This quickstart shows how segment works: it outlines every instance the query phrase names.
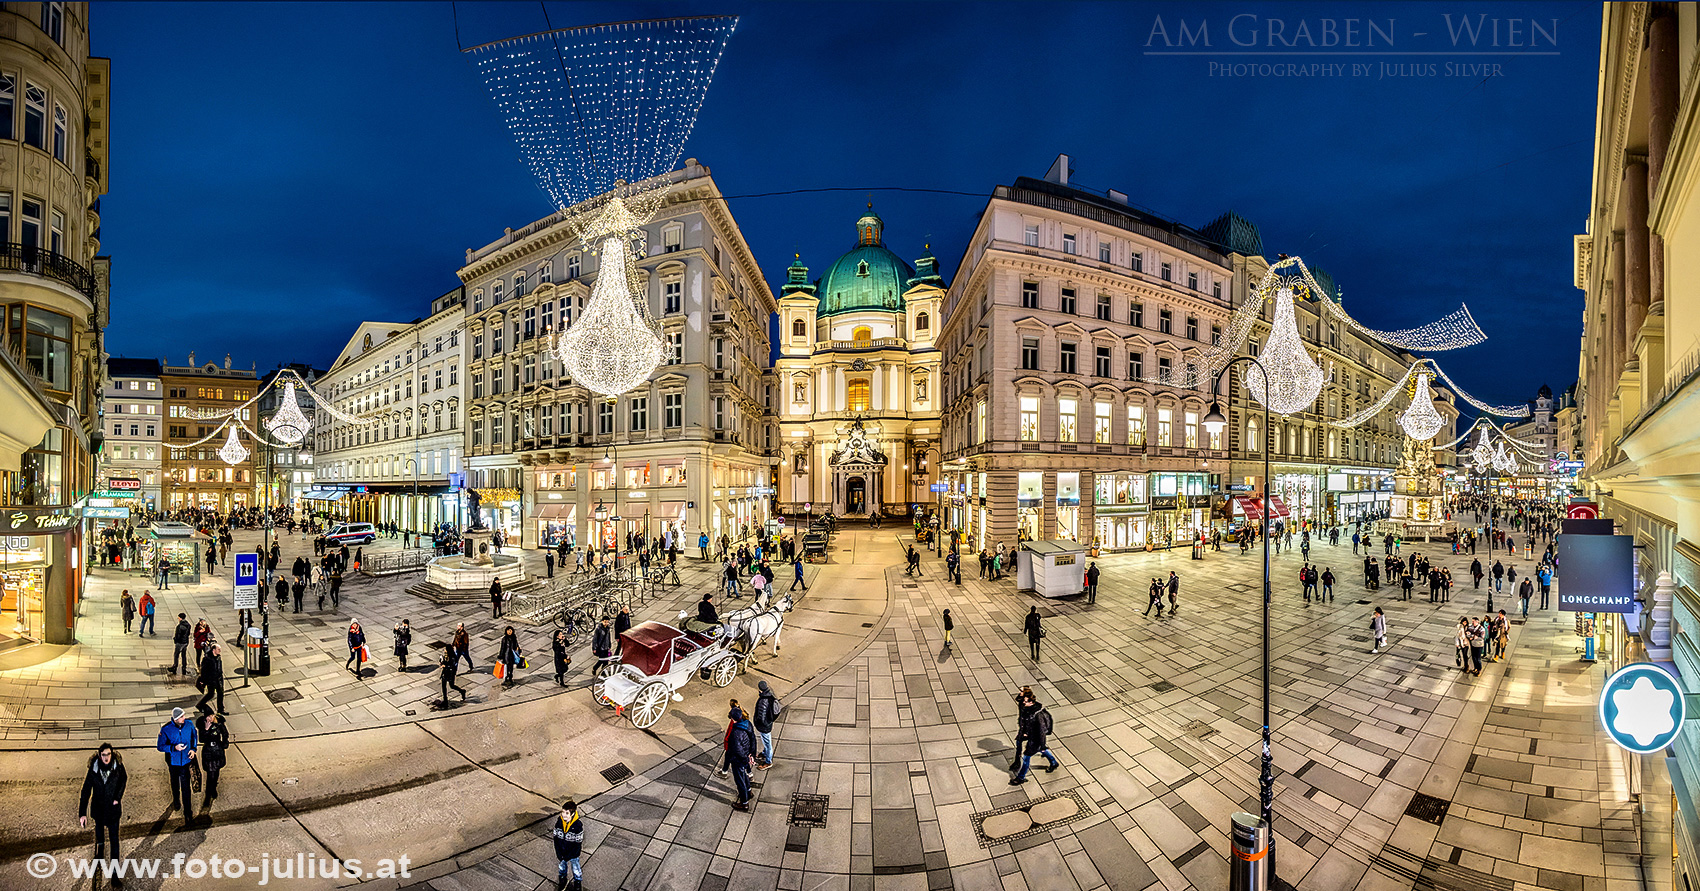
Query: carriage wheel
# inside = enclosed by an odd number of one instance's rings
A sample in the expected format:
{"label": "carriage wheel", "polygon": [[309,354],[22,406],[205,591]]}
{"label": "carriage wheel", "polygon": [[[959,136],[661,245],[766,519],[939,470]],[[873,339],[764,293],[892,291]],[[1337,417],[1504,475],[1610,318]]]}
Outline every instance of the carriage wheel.
{"label": "carriage wheel", "polygon": [[606,708],[614,708],[617,704],[605,695],[605,684],[601,683],[596,683],[591,686],[594,701]]}
{"label": "carriage wheel", "polygon": [[711,669],[710,682],[717,687],[726,687],[734,680],[737,673],[738,663],[735,657],[727,656],[716,663]]}
{"label": "carriage wheel", "polygon": [[647,729],[655,724],[665,712],[671,692],[666,683],[661,681],[652,681],[642,687],[634,698],[628,712],[634,726],[640,729]]}

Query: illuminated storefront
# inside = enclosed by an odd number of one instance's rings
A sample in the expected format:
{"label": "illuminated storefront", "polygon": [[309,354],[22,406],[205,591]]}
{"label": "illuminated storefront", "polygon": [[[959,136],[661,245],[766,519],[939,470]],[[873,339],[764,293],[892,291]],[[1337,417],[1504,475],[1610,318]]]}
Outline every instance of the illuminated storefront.
{"label": "illuminated storefront", "polygon": [[1149,477],[1144,473],[1100,473],[1094,475],[1094,544],[1101,549],[1116,550],[1144,548],[1148,540],[1149,523],[1148,514],[1150,507],[1148,491]]}
{"label": "illuminated storefront", "polygon": [[72,512],[27,508],[8,508],[0,517],[0,611],[0,640],[15,639],[56,644],[75,644],[77,604],[83,584],[83,568],[80,562],[81,537],[79,520]]}

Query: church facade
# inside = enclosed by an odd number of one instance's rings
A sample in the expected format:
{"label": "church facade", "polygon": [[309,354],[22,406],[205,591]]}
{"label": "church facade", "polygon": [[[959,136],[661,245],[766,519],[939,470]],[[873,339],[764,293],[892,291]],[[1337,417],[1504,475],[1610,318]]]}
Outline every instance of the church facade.
{"label": "church facade", "polygon": [[775,498],[784,516],[833,514],[853,518],[908,516],[915,505],[932,504],[940,450],[940,355],[934,340],[946,287],[934,259],[927,251],[911,265],[883,244],[883,222],[870,208],[856,223],[856,244],[813,282],[799,257],[790,267],[780,295],[773,395],[778,438]]}

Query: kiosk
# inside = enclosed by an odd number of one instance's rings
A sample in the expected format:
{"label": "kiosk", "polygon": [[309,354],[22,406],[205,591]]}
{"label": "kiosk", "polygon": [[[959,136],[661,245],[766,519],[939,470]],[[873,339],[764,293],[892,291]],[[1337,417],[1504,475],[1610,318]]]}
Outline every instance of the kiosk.
{"label": "kiosk", "polygon": [[1043,597],[1051,598],[1081,594],[1085,588],[1084,579],[1086,546],[1074,540],[1028,541],[1021,546],[1017,567],[1017,589],[1024,591],[1033,591]]}

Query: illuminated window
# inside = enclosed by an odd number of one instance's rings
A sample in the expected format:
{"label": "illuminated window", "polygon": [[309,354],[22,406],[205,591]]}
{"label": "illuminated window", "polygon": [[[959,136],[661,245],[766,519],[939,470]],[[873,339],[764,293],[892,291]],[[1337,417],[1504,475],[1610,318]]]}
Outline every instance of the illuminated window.
{"label": "illuminated window", "polygon": [[864,343],[871,342],[872,339],[871,328],[864,326],[860,326],[852,330],[852,340],[855,342]]}
{"label": "illuminated window", "polygon": [[1128,406],[1127,410],[1128,428],[1128,445],[1141,446],[1145,443],[1145,420],[1143,406]]}
{"label": "illuminated window", "polygon": [[847,391],[847,410],[854,412],[865,412],[870,410],[871,404],[871,385],[868,379],[858,379],[848,382]]}
{"label": "illuminated window", "polygon": [[1170,409],[1163,408],[1157,410],[1158,438],[1158,447],[1168,447],[1172,445],[1172,413]]}
{"label": "illuminated window", "polygon": [[1058,399],[1059,425],[1059,441],[1066,442],[1077,442],[1077,401],[1069,398]]}
{"label": "illuminated window", "polygon": [[1096,402],[1094,406],[1095,417],[1093,434],[1095,443],[1105,444],[1110,442],[1111,430],[1111,405],[1107,402]]}
{"label": "illuminated window", "polygon": [[1039,432],[1038,413],[1039,397],[1021,396],[1020,401],[1020,440],[1025,441],[1037,441]]}

